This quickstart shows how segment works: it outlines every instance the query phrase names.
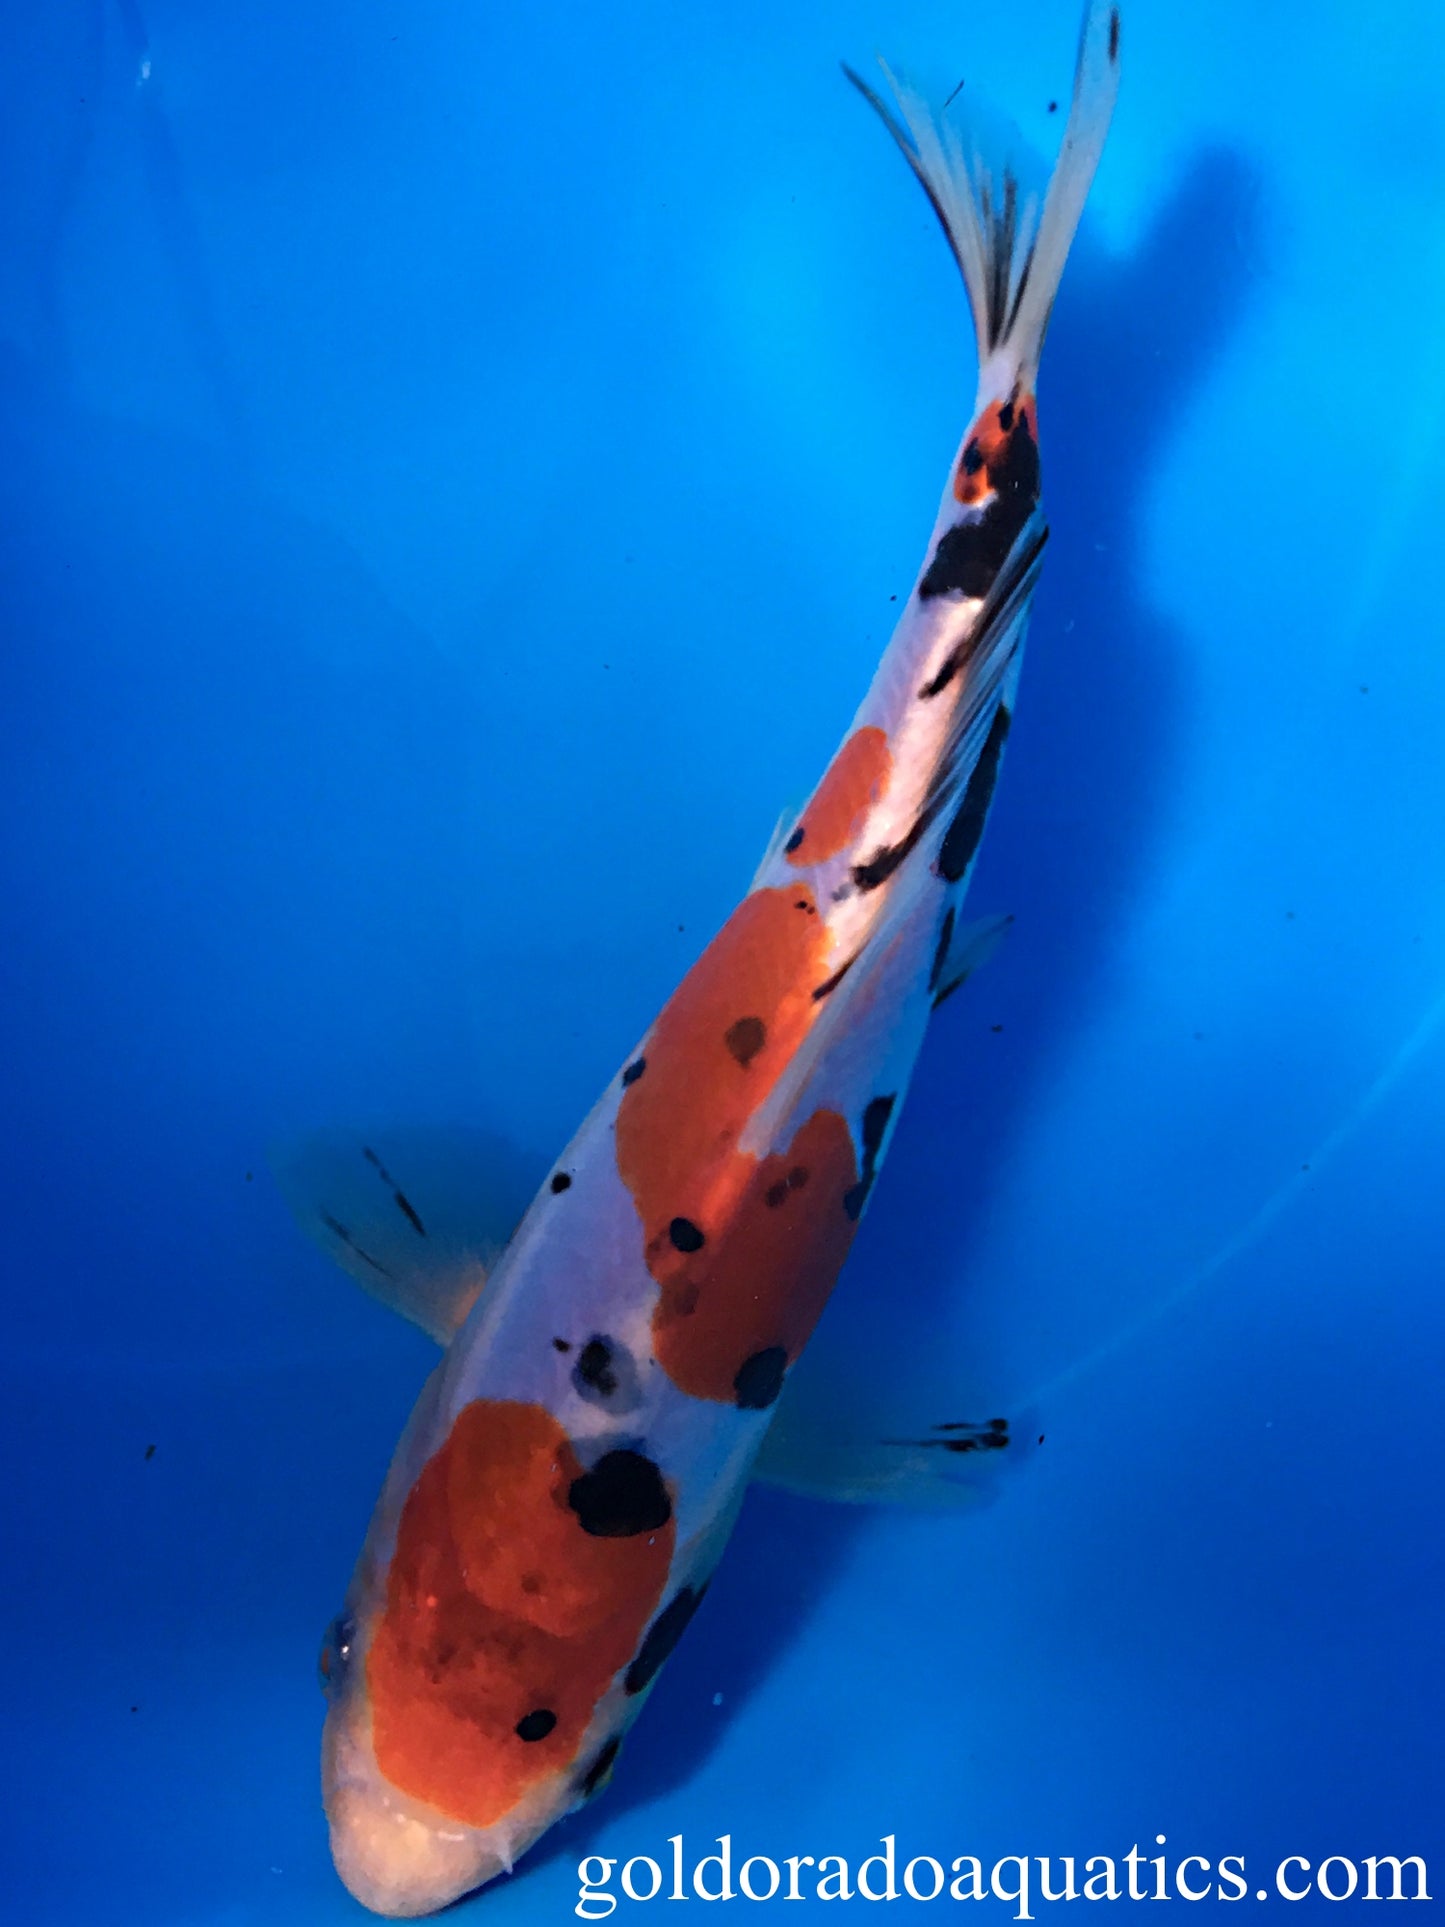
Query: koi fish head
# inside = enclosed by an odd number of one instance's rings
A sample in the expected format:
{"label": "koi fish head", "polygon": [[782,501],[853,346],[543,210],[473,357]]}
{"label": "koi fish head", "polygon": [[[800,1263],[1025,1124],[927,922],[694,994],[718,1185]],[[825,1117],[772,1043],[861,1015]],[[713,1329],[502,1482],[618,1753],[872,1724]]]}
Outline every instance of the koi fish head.
{"label": "koi fish head", "polygon": [[606,1784],[624,1732],[697,1600],[687,1588],[664,1607],[674,1548],[672,1497],[657,1465],[641,1452],[612,1446],[589,1464],[554,1417],[538,1403],[477,1398],[458,1410],[388,1522],[383,1506],[341,1616],[323,1643],[320,1668],[329,1703],[323,1747],[323,1789],[336,1868],[354,1896],[378,1913],[408,1917],[431,1912],[507,1870],[541,1832]]}
{"label": "koi fish head", "polygon": [[379,1770],[371,1741],[371,1713],[358,1651],[356,1621],[345,1614],[328,1629],[319,1666],[329,1703],[322,1748],[323,1795],[334,1863],[344,1884],[358,1901],[375,1912],[394,1918],[429,1914],[505,1869],[504,1859],[488,1851],[474,1833],[398,1793]]}

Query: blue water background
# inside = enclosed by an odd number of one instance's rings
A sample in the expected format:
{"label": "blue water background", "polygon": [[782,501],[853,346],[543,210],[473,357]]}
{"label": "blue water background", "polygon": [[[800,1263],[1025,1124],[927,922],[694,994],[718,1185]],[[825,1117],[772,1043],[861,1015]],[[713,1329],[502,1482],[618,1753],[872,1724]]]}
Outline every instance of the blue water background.
{"label": "blue water background", "polygon": [[[317,1796],[315,1657],[430,1351],[299,1240],[265,1166],[276,1133],[339,1121],[456,1119],[502,1130],[541,1163],[560,1145],[745,884],[778,811],[802,797],[845,726],[912,576],[973,387],[966,308],[923,199],[835,67],[881,47],[933,76],[986,85],[1039,141],[1058,137],[1077,25],[1073,1],[494,7],[14,0],[0,70],[0,616],[3,620],[4,1430],[5,1918],[154,1926],[360,1920],[331,1872]],[[845,1512],[755,1493],[708,1602],[625,1749],[613,1790],[468,1911],[495,1921],[571,1917],[578,1854],[697,1853],[726,1830],[745,1852],[999,1854],[1242,1853],[1262,1873],[1284,1854],[1425,1853],[1441,1891],[1441,1184],[1445,1163],[1445,662],[1438,507],[1445,481],[1443,17],[1435,6],[1130,2],[1117,125],[1055,316],[1040,392],[1051,543],[1014,734],[973,902],[1018,917],[1005,950],[937,1022],[869,1221],[819,1346],[916,1396],[924,1420],[979,1357],[1017,1397],[1040,1393],[1048,1441],[994,1506],[969,1518]]]}

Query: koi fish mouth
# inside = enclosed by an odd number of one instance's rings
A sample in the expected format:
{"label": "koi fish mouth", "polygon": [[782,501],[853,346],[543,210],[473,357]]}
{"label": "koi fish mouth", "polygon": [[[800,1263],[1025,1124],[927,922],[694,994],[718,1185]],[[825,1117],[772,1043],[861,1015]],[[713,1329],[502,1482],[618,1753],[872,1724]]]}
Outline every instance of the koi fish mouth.
{"label": "koi fish mouth", "polygon": [[332,1855],[337,1873],[353,1897],[374,1913],[393,1918],[413,1918],[433,1913],[509,1869],[509,1861],[477,1831],[437,1816],[431,1821],[416,1810],[415,1804],[395,1794],[377,1771],[371,1753],[363,1709],[352,1703],[333,1705],[328,1712],[322,1746],[323,1798],[329,1824]]}

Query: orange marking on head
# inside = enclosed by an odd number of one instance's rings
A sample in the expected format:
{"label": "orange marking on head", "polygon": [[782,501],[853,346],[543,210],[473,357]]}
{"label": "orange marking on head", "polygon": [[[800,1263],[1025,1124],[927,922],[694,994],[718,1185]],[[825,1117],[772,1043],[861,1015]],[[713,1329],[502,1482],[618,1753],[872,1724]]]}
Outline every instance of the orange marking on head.
{"label": "orange marking on head", "polygon": [[827,860],[843,850],[858,830],[870,805],[881,799],[891,775],[892,757],[886,733],[874,725],[855,730],[836,754],[815,791],[787,849],[788,862],[799,867]]}
{"label": "orange marking on head", "polygon": [[[571,1764],[601,1694],[634,1653],[662,1595],[672,1555],[676,1524],[605,1538],[585,1531],[567,1496],[583,1469],[561,1425],[538,1404],[478,1400],[462,1408],[445,1442],[423,1468],[403,1507],[388,1579],[386,1604],[373,1636],[366,1665],[377,1767],[396,1788],[473,1827],[487,1827],[505,1815],[531,1786]],[[518,1725],[544,1709],[556,1719],[538,1738],[522,1738]]]}
{"label": "orange marking on head", "polygon": [[988,495],[995,485],[993,473],[1001,465],[1011,438],[1021,421],[1025,423],[1030,437],[1037,442],[1036,397],[1031,393],[1017,394],[1006,402],[990,404],[976,420],[967,439],[954,477],[953,495],[963,505],[976,505]]}
{"label": "orange marking on head", "polygon": [[828,942],[812,894],[804,885],[757,891],[745,898],[663,1008],[645,1049],[644,1069],[623,1091],[616,1124],[617,1165],[641,1216],[649,1266],[654,1270],[674,1252],[669,1229],[676,1219],[704,1227],[724,1215],[741,1180],[733,1152],[744,1125],[775,1084],[818,1014],[811,992],[827,975]]}
{"label": "orange marking on head", "polygon": [[[844,1201],[859,1179],[854,1144],[845,1119],[826,1109],[806,1120],[785,1153],[758,1158],[735,1152],[731,1187],[738,1196],[719,1233],[694,1254],[666,1251],[653,1266],[663,1291],[652,1323],[656,1355],[674,1383],[695,1397],[748,1405],[772,1403],[785,1365],[795,1360],[819,1319],[857,1229]],[[748,1361],[761,1361],[767,1389],[760,1398],[748,1392]],[[768,1361],[777,1375],[769,1385]]]}

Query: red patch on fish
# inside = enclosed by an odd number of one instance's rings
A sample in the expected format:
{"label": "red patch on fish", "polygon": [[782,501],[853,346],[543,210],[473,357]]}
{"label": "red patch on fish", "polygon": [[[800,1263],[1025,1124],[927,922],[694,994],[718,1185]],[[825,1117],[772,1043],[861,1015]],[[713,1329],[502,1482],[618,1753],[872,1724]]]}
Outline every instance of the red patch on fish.
{"label": "red patch on fish", "polygon": [[1011,438],[1023,422],[1032,440],[1037,441],[1036,398],[1030,393],[999,403],[990,404],[977,419],[970,432],[954,476],[953,495],[963,505],[977,505],[995,488],[994,474],[1003,464]]}
{"label": "red patch on fish", "polygon": [[835,755],[808,804],[786,852],[790,863],[800,867],[828,860],[846,848],[861,827],[869,808],[882,798],[892,772],[892,757],[886,733],[874,725],[855,730]]}
{"label": "red patch on fish", "polygon": [[650,1259],[662,1293],[652,1322],[656,1357],[675,1385],[696,1397],[745,1406],[770,1405],[780,1387],[783,1369],[797,1357],[817,1324],[857,1230],[844,1202],[859,1179],[854,1144],[845,1119],[837,1111],[819,1110],[802,1125],[785,1151],[758,1159],[741,1151],[732,1158],[724,1187],[734,1200],[725,1217],[708,1231],[703,1246],[692,1254],[665,1247]]}
{"label": "red patch on fish", "polygon": [[445,1442],[423,1468],[402,1509],[384,1606],[365,1664],[377,1765],[395,1788],[475,1828],[500,1820],[532,1785],[573,1763],[599,1699],[622,1667],[630,1662],[661,1599],[674,1547],[675,1522],[614,1537],[585,1530],[568,1497],[584,1470],[562,1426],[536,1403],[477,1400],[461,1409]]}
{"label": "red patch on fish", "polygon": [[676,1385],[694,1396],[736,1404],[738,1372],[754,1355],[780,1348],[790,1363],[812,1330],[847,1251],[854,1228],[842,1200],[858,1177],[853,1140],[841,1115],[823,1110],[803,1124],[786,1154],[760,1158],[737,1148],[744,1129],[791,1061],[821,1009],[812,993],[828,973],[827,939],[810,891],[797,887],[756,891],[744,900],[664,1008],[647,1043],[640,1071],[623,1092],[616,1124],[617,1165],[642,1219],[646,1263],[662,1290],[652,1325],[658,1361]]}
{"label": "red patch on fish", "polygon": [[743,900],[663,1008],[646,1045],[642,1070],[623,1092],[616,1124],[617,1164],[642,1219],[649,1260],[669,1246],[670,1226],[679,1218],[703,1227],[728,1205],[735,1179],[731,1162],[737,1141],[747,1121],[777,1082],[818,1013],[811,991],[828,973],[828,940],[811,891],[799,886],[755,891]]}

